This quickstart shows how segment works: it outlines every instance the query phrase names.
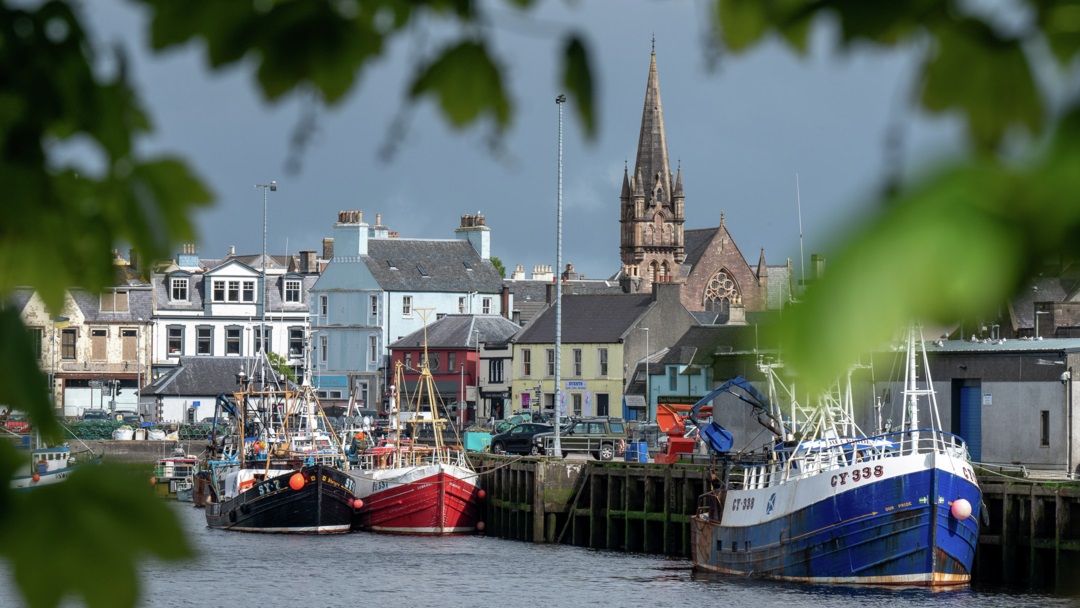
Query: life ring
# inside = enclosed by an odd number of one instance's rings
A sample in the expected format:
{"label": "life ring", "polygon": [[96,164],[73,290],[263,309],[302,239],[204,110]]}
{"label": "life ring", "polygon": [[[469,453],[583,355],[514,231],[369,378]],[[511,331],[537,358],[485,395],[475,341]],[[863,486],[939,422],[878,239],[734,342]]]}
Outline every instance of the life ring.
{"label": "life ring", "polygon": [[43,474],[47,472],[48,468],[48,463],[46,459],[42,459],[36,463],[37,470],[39,474]]}

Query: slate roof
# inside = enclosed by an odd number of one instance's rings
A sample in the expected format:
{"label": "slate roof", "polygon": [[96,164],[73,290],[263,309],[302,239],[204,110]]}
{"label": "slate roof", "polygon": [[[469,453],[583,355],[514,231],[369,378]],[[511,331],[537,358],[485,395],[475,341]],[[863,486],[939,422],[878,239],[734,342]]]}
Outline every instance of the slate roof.
{"label": "slate roof", "polygon": [[[204,310],[205,306],[207,277],[200,273],[189,273],[190,277],[188,294],[189,301],[170,301],[168,282],[168,274],[155,274],[153,278],[153,289],[158,311]],[[286,305],[283,300],[283,283],[286,275],[269,275],[266,288],[269,304],[268,313],[286,310],[294,312],[309,310],[310,292],[320,275],[299,275],[293,272],[289,278],[301,278],[303,283],[300,303],[290,303]],[[258,280],[259,276],[253,277]]]}
{"label": "slate roof", "polygon": [[[653,302],[652,294],[584,295],[563,293],[562,302],[562,321],[561,342],[566,343],[615,343],[620,341],[626,333],[640,318]],[[525,344],[545,344],[554,342],[556,309],[552,304],[516,337],[515,342]]]}
{"label": "slate roof", "polygon": [[214,398],[221,393],[231,393],[238,389],[236,375],[242,369],[252,369],[254,357],[181,357],[177,366],[163,375],[140,391],[141,396],[192,396]]}
{"label": "slate roof", "polygon": [[754,326],[715,326],[692,327],[672,346],[662,360],[658,363],[658,367],[670,365],[710,365],[712,357],[718,353],[751,351],[755,349],[755,340],[760,345],[763,340],[759,331],[756,336]]}
{"label": "slate roof", "polygon": [[[525,327],[542,312],[547,305],[547,291],[549,286],[554,288],[553,284],[546,281],[530,280],[504,280],[503,284],[508,287],[513,296],[513,310],[518,313],[518,319]],[[593,280],[571,280],[563,283],[563,294],[612,295],[619,295],[623,294],[622,288],[617,281]]]}
{"label": "slate roof", "polygon": [[150,322],[153,310],[153,292],[149,289],[130,289],[128,293],[128,312],[104,312],[100,311],[101,295],[80,290],[71,290],[70,295],[84,316],[86,324],[109,322]]}
{"label": "slate roof", "polygon": [[457,239],[441,240],[392,238],[394,239],[368,239],[368,255],[363,258],[370,273],[385,291],[438,292],[456,292],[473,291],[481,293],[500,293],[502,285],[502,278],[491,262],[481,258],[469,241]]}
{"label": "slate roof", "polygon": [[29,302],[35,292],[31,289],[13,289],[8,295],[7,299],[0,307],[0,309],[7,307],[13,307],[17,312],[21,313]]}
{"label": "slate roof", "polygon": [[710,228],[684,230],[684,249],[685,257],[682,267],[682,278],[686,278],[693,267],[697,265],[708,246],[719,230],[718,226]]}
{"label": "slate roof", "polygon": [[[479,331],[479,342],[487,344],[503,344],[520,329],[521,327],[499,315],[447,315],[427,327],[427,340],[429,348],[450,348],[473,349],[477,347],[477,335],[474,331]],[[421,329],[407,335],[392,343],[389,348],[405,348],[423,344],[425,330]]]}

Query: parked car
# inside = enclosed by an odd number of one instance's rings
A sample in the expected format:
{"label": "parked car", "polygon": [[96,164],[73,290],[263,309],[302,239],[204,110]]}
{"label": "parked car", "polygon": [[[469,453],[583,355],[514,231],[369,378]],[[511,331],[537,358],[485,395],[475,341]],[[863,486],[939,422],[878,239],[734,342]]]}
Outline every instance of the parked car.
{"label": "parked car", "polygon": [[106,420],[109,418],[107,410],[102,409],[87,409],[82,413],[81,420]]}
{"label": "parked car", "polygon": [[524,412],[496,422],[494,426],[494,433],[498,434],[507,432],[513,427],[519,424],[530,422],[537,423],[549,423],[546,415],[540,412]]}
{"label": "parked car", "polygon": [[554,427],[550,425],[528,422],[515,425],[505,432],[493,435],[491,439],[491,452],[498,454],[523,454],[538,455],[542,453],[541,446],[533,443],[532,439],[536,434],[554,432]]}
{"label": "parked car", "polygon": [[2,423],[3,428],[13,433],[28,433],[30,430],[30,423],[26,415],[21,412],[8,412],[4,417]]}
{"label": "parked car", "polygon": [[[572,453],[587,453],[600,460],[609,461],[624,452],[626,447],[627,431],[625,422],[621,418],[603,417],[585,417],[572,420],[571,425],[561,431],[560,444],[561,456],[565,458]],[[554,432],[534,435],[533,441],[545,455],[552,452],[554,444]]]}

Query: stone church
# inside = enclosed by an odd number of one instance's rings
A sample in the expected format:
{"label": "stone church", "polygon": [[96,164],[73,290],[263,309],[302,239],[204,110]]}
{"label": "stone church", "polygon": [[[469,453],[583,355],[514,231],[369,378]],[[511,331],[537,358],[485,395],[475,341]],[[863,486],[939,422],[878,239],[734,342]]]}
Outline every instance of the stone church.
{"label": "stone church", "polygon": [[721,209],[719,227],[689,230],[684,227],[685,198],[681,166],[672,174],[668,157],[655,50],[655,45],[652,51],[634,170],[632,174],[625,167],[620,200],[620,251],[622,267],[617,276],[624,291],[632,293],[650,292],[655,282],[682,282],[681,301],[688,310],[716,313],[727,322],[741,322],[744,313],[779,309],[791,294],[791,260],[784,266],[766,266],[763,248],[755,268],[748,263],[729,232]]}

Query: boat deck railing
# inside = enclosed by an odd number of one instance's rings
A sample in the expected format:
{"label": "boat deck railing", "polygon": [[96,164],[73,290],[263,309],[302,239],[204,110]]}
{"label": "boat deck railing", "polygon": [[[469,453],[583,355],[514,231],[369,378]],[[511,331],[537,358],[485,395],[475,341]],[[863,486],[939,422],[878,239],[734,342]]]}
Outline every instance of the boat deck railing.
{"label": "boat deck railing", "polygon": [[967,447],[962,438],[956,435],[935,429],[926,428],[913,430],[887,433],[864,438],[813,439],[800,442],[790,447],[785,447],[772,451],[772,457],[765,463],[743,464],[741,480],[738,476],[731,478],[736,489],[760,489],[842,468],[872,467],[883,461],[908,455],[935,453],[962,460],[968,460]]}
{"label": "boat deck railing", "polygon": [[418,445],[396,450],[388,450],[381,452],[359,454],[358,459],[361,469],[370,470],[412,466],[420,466],[437,463],[441,463],[462,466],[468,466],[466,453],[461,449],[448,448],[436,449],[431,447]]}

